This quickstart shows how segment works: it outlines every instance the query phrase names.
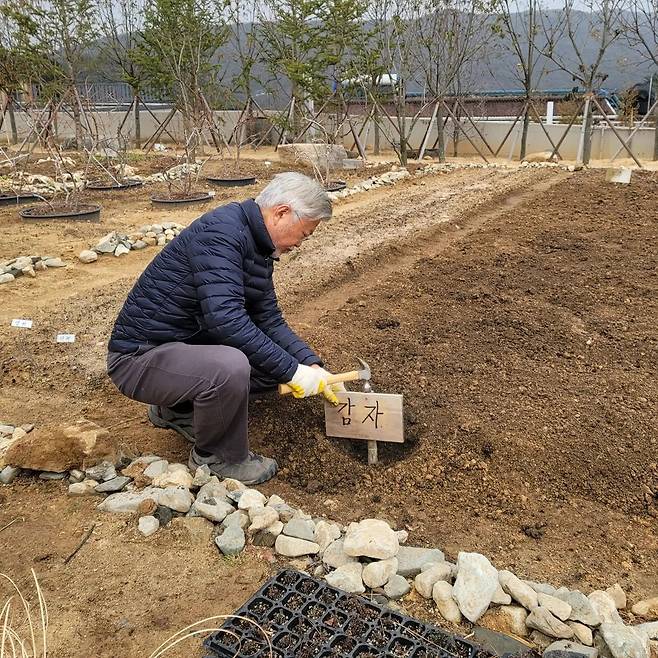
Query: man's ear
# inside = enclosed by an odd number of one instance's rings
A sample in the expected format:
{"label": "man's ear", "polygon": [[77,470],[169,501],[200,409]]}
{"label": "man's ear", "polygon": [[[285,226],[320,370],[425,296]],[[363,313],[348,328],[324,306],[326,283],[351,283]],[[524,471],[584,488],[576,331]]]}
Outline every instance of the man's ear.
{"label": "man's ear", "polygon": [[286,215],[290,210],[289,206],[285,204],[281,204],[273,207],[273,221],[274,225],[278,225],[282,221]]}

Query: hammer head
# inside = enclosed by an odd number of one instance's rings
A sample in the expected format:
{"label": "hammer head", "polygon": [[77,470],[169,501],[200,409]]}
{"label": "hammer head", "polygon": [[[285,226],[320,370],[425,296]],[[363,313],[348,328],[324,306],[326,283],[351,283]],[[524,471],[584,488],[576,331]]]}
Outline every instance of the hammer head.
{"label": "hammer head", "polygon": [[369,366],[363,359],[356,357],[361,367],[359,371],[360,380],[369,381],[371,377],[371,371]]}

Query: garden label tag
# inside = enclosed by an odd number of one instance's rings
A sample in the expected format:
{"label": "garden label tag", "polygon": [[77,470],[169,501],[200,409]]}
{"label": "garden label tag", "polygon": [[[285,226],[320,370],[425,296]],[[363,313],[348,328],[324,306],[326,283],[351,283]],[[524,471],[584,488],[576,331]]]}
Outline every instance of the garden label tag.
{"label": "garden label tag", "polygon": [[57,334],[56,338],[56,342],[59,343],[71,343],[75,342],[75,335],[73,334]]}
{"label": "garden label tag", "polygon": [[11,324],[12,327],[25,328],[31,329],[34,321],[27,319],[12,319]]}
{"label": "garden label tag", "polygon": [[356,392],[341,392],[336,394],[340,404],[336,407],[325,401],[325,416],[326,432],[328,436],[375,441],[404,443],[403,412],[403,396],[398,394],[392,394]]}

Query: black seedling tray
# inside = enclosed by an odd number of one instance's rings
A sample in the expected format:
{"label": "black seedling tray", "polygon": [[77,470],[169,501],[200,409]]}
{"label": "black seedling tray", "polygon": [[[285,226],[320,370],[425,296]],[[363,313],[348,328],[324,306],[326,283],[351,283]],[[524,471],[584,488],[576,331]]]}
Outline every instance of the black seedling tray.
{"label": "black seedling tray", "polygon": [[245,617],[254,621],[269,635],[272,647],[272,654],[262,632],[253,624],[243,619],[231,618],[224,623],[222,629],[205,640],[204,646],[221,658],[314,658],[493,658],[493,654],[464,639],[353,594],[348,594],[304,573],[284,569],[271,579],[235,613],[235,617]]}

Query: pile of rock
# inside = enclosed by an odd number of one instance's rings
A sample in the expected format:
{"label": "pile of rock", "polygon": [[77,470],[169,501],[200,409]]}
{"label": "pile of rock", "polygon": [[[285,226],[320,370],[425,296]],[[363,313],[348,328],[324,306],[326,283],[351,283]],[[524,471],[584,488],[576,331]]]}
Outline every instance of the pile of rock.
{"label": "pile of rock", "polygon": [[120,256],[128,253],[132,250],[140,250],[150,246],[163,246],[174,239],[183,230],[184,226],[174,222],[164,222],[160,224],[146,225],[129,234],[124,234],[114,231],[107,234],[90,250],[83,250],[78,257],[81,262],[88,263],[95,262],[100,254],[112,254],[116,256]]}
{"label": "pile of rock", "polygon": [[133,176],[136,180],[141,180],[145,183],[154,183],[165,182],[187,178],[189,176],[197,177],[201,169],[201,164],[198,162],[193,164],[184,163],[179,165],[175,165],[165,172],[158,172],[145,177]]}
{"label": "pile of rock", "polygon": [[1,186],[2,188],[15,189],[19,189],[22,194],[32,193],[49,197],[55,194],[84,189],[86,182],[82,171],[68,172],[63,173],[60,181],[46,175],[32,174],[20,171],[15,173],[12,177],[7,177]]}
{"label": "pile of rock", "polygon": [[21,276],[36,277],[36,272],[40,271],[44,271],[50,268],[60,268],[66,266],[60,257],[44,256],[20,256],[3,263],[0,269],[0,284],[10,282]]}

